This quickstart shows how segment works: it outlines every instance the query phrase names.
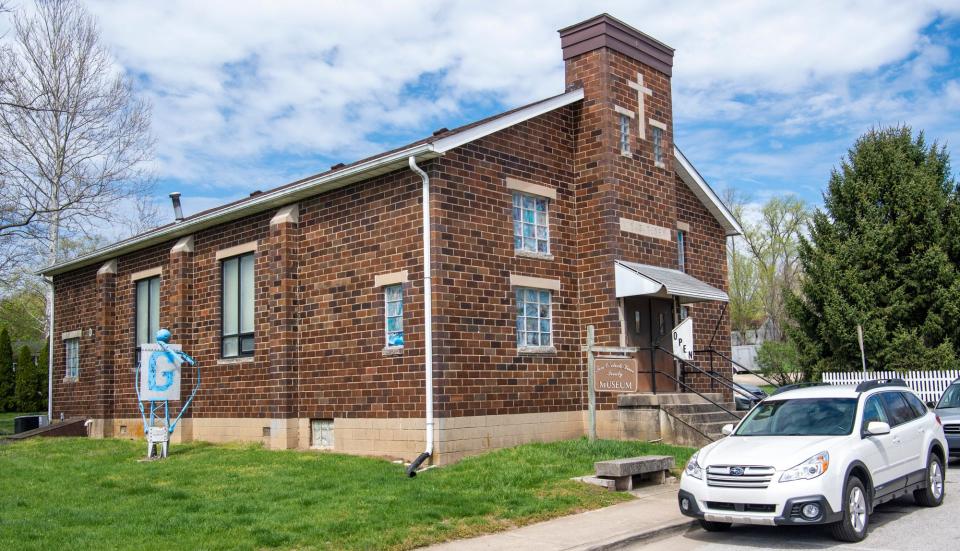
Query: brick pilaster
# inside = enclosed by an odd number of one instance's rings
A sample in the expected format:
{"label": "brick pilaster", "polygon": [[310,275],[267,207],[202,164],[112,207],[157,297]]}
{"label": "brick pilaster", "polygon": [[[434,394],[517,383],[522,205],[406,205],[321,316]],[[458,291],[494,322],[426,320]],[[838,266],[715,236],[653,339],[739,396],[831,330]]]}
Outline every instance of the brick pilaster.
{"label": "brick pilaster", "polygon": [[[172,334],[172,342],[181,345],[183,350],[191,354],[195,354],[194,345],[196,341],[195,336],[193,306],[194,280],[194,236],[187,236],[179,240],[170,250],[168,278],[164,283],[166,288],[162,292],[162,303],[161,311],[162,321]],[[191,367],[184,364],[181,369],[181,399],[177,407],[182,407],[192,391],[196,382],[197,367]],[[189,409],[184,415],[173,436],[175,441],[187,442],[192,440],[192,413]]]}
{"label": "brick pilaster", "polygon": [[115,311],[117,268],[116,260],[111,260],[103,265],[98,271],[96,276],[97,298],[96,320],[97,334],[95,339],[96,371],[96,390],[94,408],[94,425],[91,429],[91,436],[102,437],[112,436],[113,399],[115,364],[114,357],[117,332]]}
{"label": "brick pilaster", "polygon": [[270,448],[291,448],[297,446],[298,349],[297,317],[296,313],[298,294],[297,290],[299,225],[299,208],[298,203],[281,208],[270,221],[270,229],[264,252],[268,257],[269,266],[268,271],[269,304],[267,309],[269,325],[268,345],[270,397],[270,414],[272,419]]}

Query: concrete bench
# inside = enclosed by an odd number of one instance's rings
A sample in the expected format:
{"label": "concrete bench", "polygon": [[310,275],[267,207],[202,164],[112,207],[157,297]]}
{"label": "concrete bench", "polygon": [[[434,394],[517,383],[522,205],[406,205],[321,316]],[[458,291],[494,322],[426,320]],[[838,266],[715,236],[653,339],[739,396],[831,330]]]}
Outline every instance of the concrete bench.
{"label": "concrete bench", "polygon": [[584,477],[583,482],[599,485],[612,490],[621,491],[631,490],[642,482],[647,482],[651,484],[663,484],[669,472],[675,465],[675,459],[671,456],[643,456],[637,457],[595,462],[596,477]]}

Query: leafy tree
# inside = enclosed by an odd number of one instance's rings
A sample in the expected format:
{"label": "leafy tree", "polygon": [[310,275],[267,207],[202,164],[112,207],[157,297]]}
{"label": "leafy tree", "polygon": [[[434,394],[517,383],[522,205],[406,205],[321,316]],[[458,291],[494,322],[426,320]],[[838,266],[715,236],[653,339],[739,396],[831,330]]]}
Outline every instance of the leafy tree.
{"label": "leafy tree", "polygon": [[[729,279],[729,312],[731,323],[731,330],[742,335],[747,331],[758,327],[763,322],[763,301],[758,279],[758,271],[748,245],[740,235],[728,238],[727,254]],[[743,224],[745,220],[746,199],[731,188],[725,191],[724,201],[736,218]]]}
{"label": "leafy tree", "polygon": [[36,386],[36,367],[34,364],[32,351],[29,346],[24,345],[19,349],[15,378],[15,400],[17,410],[23,412],[32,412],[37,410],[38,404],[38,398]]}
{"label": "leafy tree", "polygon": [[960,191],[951,176],[948,152],[935,143],[928,146],[921,131],[915,138],[907,126],[870,131],[858,139],[839,168],[833,171],[824,199],[824,208],[815,212],[808,239],[802,239],[799,254],[805,276],[801,292],[788,296],[788,310],[796,325],[789,332],[797,344],[806,368],[815,371],[859,369],[860,357],[855,325],[862,324],[869,369],[957,369],[960,339]]}
{"label": "leafy tree", "polygon": [[789,340],[783,341],[767,340],[760,345],[757,351],[756,362],[760,366],[762,374],[781,386],[808,379],[808,375],[803,368],[799,353],[793,341]]}
{"label": "leafy tree", "polygon": [[15,408],[14,397],[15,383],[13,365],[13,352],[11,340],[7,329],[0,329],[0,411],[10,411]]}

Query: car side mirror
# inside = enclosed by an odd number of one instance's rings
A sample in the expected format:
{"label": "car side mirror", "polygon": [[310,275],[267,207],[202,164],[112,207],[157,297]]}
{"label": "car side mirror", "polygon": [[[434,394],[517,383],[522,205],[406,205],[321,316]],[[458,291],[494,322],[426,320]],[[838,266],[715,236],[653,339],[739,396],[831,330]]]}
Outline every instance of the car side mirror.
{"label": "car side mirror", "polygon": [[931,409],[935,409],[936,407],[936,405],[934,401],[927,401],[926,404],[927,407]]}
{"label": "car side mirror", "polygon": [[874,436],[889,434],[891,429],[888,423],[876,421],[873,421],[867,424],[866,431],[867,435]]}
{"label": "car side mirror", "polygon": [[721,431],[724,436],[728,436],[732,434],[734,429],[734,425],[732,424],[727,424],[722,427]]}

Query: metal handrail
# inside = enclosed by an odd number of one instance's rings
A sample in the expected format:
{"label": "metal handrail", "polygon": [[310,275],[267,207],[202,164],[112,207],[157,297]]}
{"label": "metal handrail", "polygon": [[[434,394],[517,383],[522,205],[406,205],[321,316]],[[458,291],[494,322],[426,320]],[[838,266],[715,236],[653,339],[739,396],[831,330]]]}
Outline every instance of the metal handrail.
{"label": "metal handrail", "polygon": [[737,419],[738,421],[742,418],[737,414],[729,410],[728,409],[707,397],[703,394],[666,372],[653,371],[653,376],[663,375],[669,378],[688,390],[696,394],[707,401],[723,411]]}
{"label": "metal handrail", "polygon": [[688,366],[718,382],[726,387],[735,393],[739,391],[745,393],[749,396],[753,396],[750,391],[738,383],[714,371],[707,371],[677,356],[670,351],[661,347],[657,347],[657,349],[669,355],[681,363],[684,367]]}
{"label": "metal handrail", "polygon": [[780,386],[769,379],[727,356],[721,352],[713,348],[707,348],[705,349],[695,349],[693,353],[702,352],[708,352],[719,356],[733,365],[738,367],[744,371],[762,380],[771,386],[777,387]]}

